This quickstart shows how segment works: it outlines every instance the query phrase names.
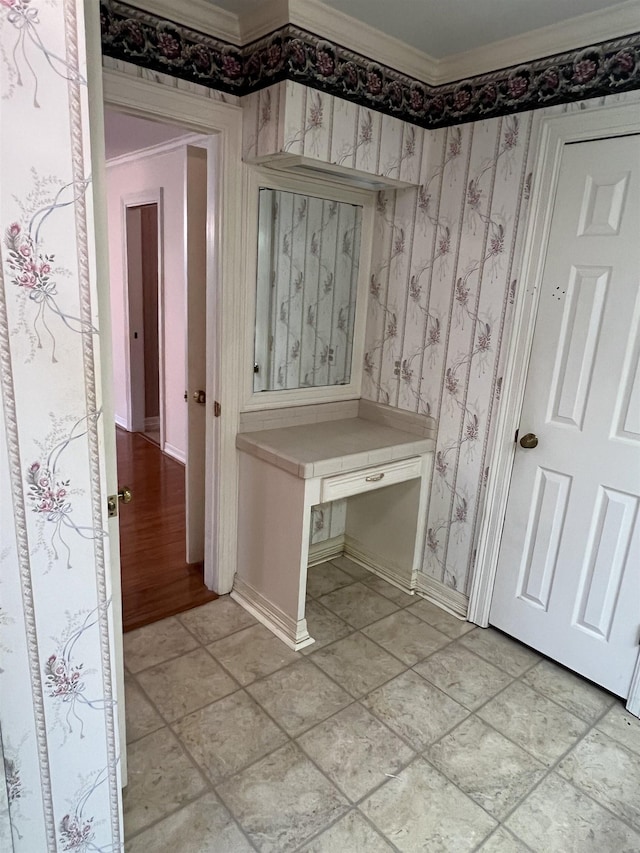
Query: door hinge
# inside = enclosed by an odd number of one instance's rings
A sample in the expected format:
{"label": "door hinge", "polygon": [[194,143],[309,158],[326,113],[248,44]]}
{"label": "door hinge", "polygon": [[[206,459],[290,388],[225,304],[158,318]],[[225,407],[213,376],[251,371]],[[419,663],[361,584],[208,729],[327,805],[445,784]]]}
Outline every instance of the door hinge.
{"label": "door hinge", "polygon": [[221,405],[218,401],[214,401],[214,405],[213,409],[214,417],[215,417],[217,418],[221,416]]}

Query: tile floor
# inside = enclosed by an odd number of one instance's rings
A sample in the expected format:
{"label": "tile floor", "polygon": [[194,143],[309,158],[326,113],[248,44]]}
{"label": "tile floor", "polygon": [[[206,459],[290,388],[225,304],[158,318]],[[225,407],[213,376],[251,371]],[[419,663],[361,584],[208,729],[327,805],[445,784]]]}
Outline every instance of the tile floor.
{"label": "tile floor", "polygon": [[342,557],[310,571],[308,611],[309,629],[318,642],[298,654],[289,650],[228,597],[125,635],[129,780],[124,796],[126,853],[288,853],[381,853],[385,851],[444,853],[524,853],[640,853],[640,722],[626,713],[621,702],[497,632],[474,628],[423,600],[408,596]]}

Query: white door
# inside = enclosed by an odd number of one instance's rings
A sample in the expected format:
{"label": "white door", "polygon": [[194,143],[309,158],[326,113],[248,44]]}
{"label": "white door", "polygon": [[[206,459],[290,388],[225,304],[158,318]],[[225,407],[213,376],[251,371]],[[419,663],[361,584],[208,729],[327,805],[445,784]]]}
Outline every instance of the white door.
{"label": "white door", "polygon": [[[212,468],[205,463],[207,417],[213,417],[213,400],[206,400],[207,357],[206,348],[207,280],[207,149],[187,146],[187,220],[186,224],[187,310],[186,370],[187,404],[186,501],[186,559],[188,563],[197,563],[205,560],[205,471]],[[205,398],[198,399],[199,392],[205,392]]]}
{"label": "white door", "polygon": [[534,433],[539,441],[535,448],[517,447],[490,616],[493,625],[619,695],[627,697],[638,654],[640,616],[640,135],[569,144],[564,148],[546,258],[519,435]]}

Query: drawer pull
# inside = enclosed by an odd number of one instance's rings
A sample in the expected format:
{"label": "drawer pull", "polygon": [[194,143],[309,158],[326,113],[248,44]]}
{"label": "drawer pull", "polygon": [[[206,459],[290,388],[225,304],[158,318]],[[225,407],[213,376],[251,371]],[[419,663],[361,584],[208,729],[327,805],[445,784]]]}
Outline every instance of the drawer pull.
{"label": "drawer pull", "polygon": [[368,482],[377,482],[383,479],[384,475],[384,473],[382,472],[377,474],[368,476],[365,478],[367,483]]}

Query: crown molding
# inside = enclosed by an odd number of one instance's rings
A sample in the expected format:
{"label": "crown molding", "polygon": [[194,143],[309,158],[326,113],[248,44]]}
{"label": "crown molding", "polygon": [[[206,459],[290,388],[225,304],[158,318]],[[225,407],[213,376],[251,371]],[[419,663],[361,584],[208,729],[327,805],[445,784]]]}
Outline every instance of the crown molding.
{"label": "crown molding", "polygon": [[190,145],[201,146],[207,142],[207,137],[199,133],[192,133],[164,142],[155,144],[106,159],[106,168],[108,169],[144,159],[167,154]]}
{"label": "crown molding", "polygon": [[236,45],[241,45],[241,35],[240,22],[238,16],[223,9],[206,0],[191,0],[177,3],[173,0],[130,0],[136,8],[160,18],[172,21],[196,31],[208,34]]}
{"label": "crown molding", "polygon": [[403,42],[316,0],[289,0],[289,22],[297,26],[364,56],[375,57],[375,62],[432,85],[438,82],[438,61],[427,54]]}
{"label": "crown molding", "polygon": [[376,62],[429,85],[439,85],[488,73],[500,68],[520,65],[537,59],[615,38],[640,30],[640,0],[626,0],[607,9],[584,14],[558,23],[486,45],[479,48],[437,59],[344,13],[327,6],[319,0],[266,0],[260,3],[248,14],[238,16],[223,9],[208,0],[191,0],[187,3],[176,4],[173,0],[132,0],[136,8],[238,46],[248,44],[290,23],[364,56],[376,57]]}
{"label": "crown molding", "polygon": [[640,0],[627,0],[607,9],[584,14],[557,24],[530,31],[519,36],[498,41],[477,49],[431,61],[436,64],[434,83],[439,85],[489,73],[499,68],[522,65],[534,60],[571,51],[636,32],[640,29]]}
{"label": "crown molding", "polygon": [[290,5],[289,0],[264,0],[255,6],[251,13],[240,16],[240,31],[243,43],[247,44],[260,38],[290,23]]}

